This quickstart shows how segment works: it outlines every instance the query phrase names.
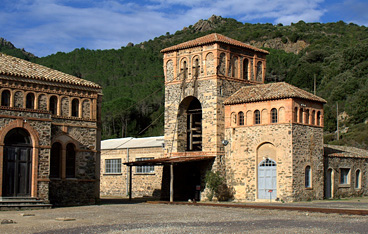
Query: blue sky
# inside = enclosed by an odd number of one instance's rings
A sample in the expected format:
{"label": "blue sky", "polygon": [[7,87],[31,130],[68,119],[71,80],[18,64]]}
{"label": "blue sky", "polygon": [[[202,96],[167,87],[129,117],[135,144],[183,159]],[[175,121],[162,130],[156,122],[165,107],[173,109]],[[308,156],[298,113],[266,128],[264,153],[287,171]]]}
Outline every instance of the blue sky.
{"label": "blue sky", "polygon": [[213,14],[236,19],[241,22],[256,23],[270,23],[274,24],[281,23],[285,25],[302,20],[306,22],[336,22],[340,20],[351,23],[368,26],[368,0],[211,0],[173,0],[169,1],[163,0],[77,0],[1,0],[0,9],[0,36],[11,42],[16,46],[41,57],[55,53],[59,51],[70,52],[76,48],[101,49],[120,48],[130,42],[139,43],[164,34],[167,32],[174,33],[186,26],[192,25],[201,19],[208,19]]}

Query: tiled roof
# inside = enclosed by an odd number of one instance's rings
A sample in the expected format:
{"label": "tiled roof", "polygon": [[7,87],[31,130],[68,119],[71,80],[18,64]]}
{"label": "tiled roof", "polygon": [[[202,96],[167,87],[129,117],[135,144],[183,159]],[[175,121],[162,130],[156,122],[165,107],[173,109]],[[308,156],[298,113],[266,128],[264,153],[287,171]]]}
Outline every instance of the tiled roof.
{"label": "tiled roof", "polygon": [[361,149],[354,147],[345,146],[329,145],[325,144],[324,147],[324,154],[325,156],[334,157],[340,157],[359,158],[368,158],[368,150]]}
{"label": "tiled roof", "polygon": [[68,84],[85,86],[95,88],[102,88],[97,84],[77,77],[55,70],[51,69],[47,67],[24,60],[1,53],[0,54],[0,74],[6,75],[17,76],[34,79],[47,81],[64,83]]}
{"label": "tiled roof", "polygon": [[241,103],[262,101],[269,100],[281,99],[290,98],[299,98],[319,102],[326,103],[326,100],[294,86],[284,82],[280,82],[276,83],[262,84],[251,86],[247,86],[243,87],[231,96],[225,100],[225,104],[237,104]]}
{"label": "tiled roof", "polygon": [[116,149],[137,148],[157,147],[161,147],[164,142],[164,137],[162,136],[158,136],[156,137],[152,137],[136,138],[130,137],[124,138],[110,139],[101,141],[101,149],[103,150],[112,149]]}
{"label": "tiled roof", "polygon": [[250,45],[244,43],[230,38],[220,34],[216,33],[213,33],[208,35],[189,41],[176,45],[161,50],[161,53],[164,53],[177,50],[189,48],[209,44],[218,43],[222,43],[226,44],[245,48],[260,52],[267,54],[269,54],[269,52],[265,50],[259,49]]}

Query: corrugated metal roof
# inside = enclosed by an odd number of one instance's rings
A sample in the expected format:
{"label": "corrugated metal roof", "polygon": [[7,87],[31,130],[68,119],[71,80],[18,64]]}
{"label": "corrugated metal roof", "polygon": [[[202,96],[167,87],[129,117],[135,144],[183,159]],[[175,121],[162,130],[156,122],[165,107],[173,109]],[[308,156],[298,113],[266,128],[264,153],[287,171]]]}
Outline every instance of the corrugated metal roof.
{"label": "corrugated metal roof", "polygon": [[164,136],[157,136],[155,137],[136,138],[130,137],[124,138],[110,139],[101,141],[101,149],[103,150],[112,149],[116,149],[137,148],[157,147],[161,147],[164,142]]}
{"label": "corrugated metal roof", "polygon": [[276,83],[262,84],[250,86],[245,86],[240,89],[231,96],[224,101],[226,105],[232,104],[236,104],[261,101],[282,99],[287,98],[299,98],[319,102],[326,103],[326,100],[294,86],[284,82],[278,82]]}
{"label": "corrugated metal roof", "polygon": [[161,50],[161,53],[166,53],[172,51],[189,48],[205,45],[215,43],[221,43],[240,47],[245,48],[264,53],[265,54],[269,54],[269,52],[255,47],[239,41],[233,39],[217,33],[213,33],[208,35],[189,41],[176,45]]}
{"label": "corrugated metal roof", "polygon": [[85,86],[99,89],[102,87],[97,84],[65,73],[64,73],[44,66],[11,56],[1,53],[0,54],[0,74],[15,76],[40,80],[70,84],[77,85]]}
{"label": "corrugated metal roof", "polygon": [[215,156],[189,156],[185,157],[173,157],[159,158],[146,160],[123,163],[126,165],[131,166],[135,166],[154,165],[162,165],[175,164],[189,162],[197,161],[210,160],[215,158]]}

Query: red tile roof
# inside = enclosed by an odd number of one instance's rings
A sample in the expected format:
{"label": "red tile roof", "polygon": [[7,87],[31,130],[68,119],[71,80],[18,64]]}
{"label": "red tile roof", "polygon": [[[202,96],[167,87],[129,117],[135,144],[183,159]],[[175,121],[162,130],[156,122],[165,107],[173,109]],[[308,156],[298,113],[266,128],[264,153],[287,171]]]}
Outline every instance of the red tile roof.
{"label": "red tile roof", "polygon": [[55,82],[84,86],[100,89],[102,87],[97,84],[62,72],[37,64],[21,59],[4,54],[0,52],[0,74],[6,75],[17,76],[34,79]]}
{"label": "red tile roof", "polygon": [[276,83],[262,84],[251,86],[247,86],[243,87],[231,96],[225,100],[225,104],[237,104],[251,102],[280,99],[291,98],[299,98],[319,102],[326,103],[326,100],[294,86],[284,82],[280,82]]}
{"label": "red tile roof", "polygon": [[222,43],[235,46],[241,47],[260,52],[267,54],[269,54],[269,52],[265,50],[259,49],[250,45],[244,43],[230,38],[220,34],[216,33],[213,33],[208,35],[189,41],[176,45],[161,50],[161,53],[166,53],[172,51],[200,46],[209,44],[218,43]]}

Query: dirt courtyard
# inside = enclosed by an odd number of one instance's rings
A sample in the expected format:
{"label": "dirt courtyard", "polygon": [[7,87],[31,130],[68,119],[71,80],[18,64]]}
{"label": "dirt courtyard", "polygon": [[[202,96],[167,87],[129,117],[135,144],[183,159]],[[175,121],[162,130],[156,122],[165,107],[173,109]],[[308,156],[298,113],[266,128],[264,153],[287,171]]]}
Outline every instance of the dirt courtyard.
{"label": "dirt courtyard", "polygon": [[12,211],[0,211],[0,233],[55,233],[109,233],[113,234],[122,233],[264,233],[268,232],[277,233],[366,233],[368,229],[368,216],[343,215],[333,214],[310,213],[306,212],[253,209],[193,206],[138,203],[106,204],[90,206],[59,208],[40,210]]}

